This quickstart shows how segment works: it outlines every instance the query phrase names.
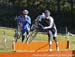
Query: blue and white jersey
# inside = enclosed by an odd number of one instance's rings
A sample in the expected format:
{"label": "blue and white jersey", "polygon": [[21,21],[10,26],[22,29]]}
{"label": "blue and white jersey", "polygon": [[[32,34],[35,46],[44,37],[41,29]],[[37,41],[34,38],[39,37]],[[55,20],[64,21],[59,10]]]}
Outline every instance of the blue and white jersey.
{"label": "blue and white jersey", "polygon": [[21,30],[30,30],[31,18],[29,16],[25,15],[26,16],[18,16],[18,24],[21,24]]}

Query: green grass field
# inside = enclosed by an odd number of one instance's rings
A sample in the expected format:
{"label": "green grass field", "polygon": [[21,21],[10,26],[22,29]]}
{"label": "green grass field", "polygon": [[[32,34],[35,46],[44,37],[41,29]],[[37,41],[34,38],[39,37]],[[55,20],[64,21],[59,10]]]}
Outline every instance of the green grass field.
{"label": "green grass field", "polygon": [[[2,28],[1,26],[0,31],[0,52],[9,52],[13,51],[12,48],[12,46],[14,35],[15,32],[13,31],[16,29],[6,28]],[[48,39],[46,38],[48,38],[46,34],[41,34],[43,33],[39,32],[33,41],[47,41]],[[75,37],[73,36],[69,36],[70,46],[70,50],[75,50]],[[67,40],[66,35],[67,34],[64,34],[58,33],[58,39],[59,41],[66,40]],[[3,32],[5,32],[6,39],[7,41],[5,46],[5,44],[3,38]],[[21,42],[21,38],[17,40],[19,41],[17,42]],[[63,44],[63,43],[62,42],[62,44]]]}

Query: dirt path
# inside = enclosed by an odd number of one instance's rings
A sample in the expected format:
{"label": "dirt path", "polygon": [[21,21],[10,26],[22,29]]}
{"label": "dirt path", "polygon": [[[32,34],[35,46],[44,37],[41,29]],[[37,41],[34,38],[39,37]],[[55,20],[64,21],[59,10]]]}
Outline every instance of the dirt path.
{"label": "dirt path", "polygon": [[67,50],[69,51],[62,51],[56,52],[58,51],[46,52],[16,52],[4,53],[0,53],[0,57],[75,57],[75,51],[71,51]]}

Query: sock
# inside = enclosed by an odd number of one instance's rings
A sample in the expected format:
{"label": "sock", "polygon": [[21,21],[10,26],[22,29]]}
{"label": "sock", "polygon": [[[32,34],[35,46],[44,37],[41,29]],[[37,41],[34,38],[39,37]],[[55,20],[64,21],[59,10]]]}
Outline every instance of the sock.
{"label": "sock", "polygon": [[22,36],[22,43],[24,40],[25,36]]}

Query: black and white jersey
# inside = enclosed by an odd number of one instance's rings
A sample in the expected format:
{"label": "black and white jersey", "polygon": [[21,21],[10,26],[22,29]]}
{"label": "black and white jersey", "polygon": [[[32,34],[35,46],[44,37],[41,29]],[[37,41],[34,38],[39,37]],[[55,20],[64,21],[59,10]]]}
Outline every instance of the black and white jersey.
{"label": "black and white jersey", "polygon": [[55,28],[56,30],[56,28],[53,17],[49,16],[50,17],[43,18],[39,23],[43,25],[43,27],[46,27],[46,29],[50,29]]}

